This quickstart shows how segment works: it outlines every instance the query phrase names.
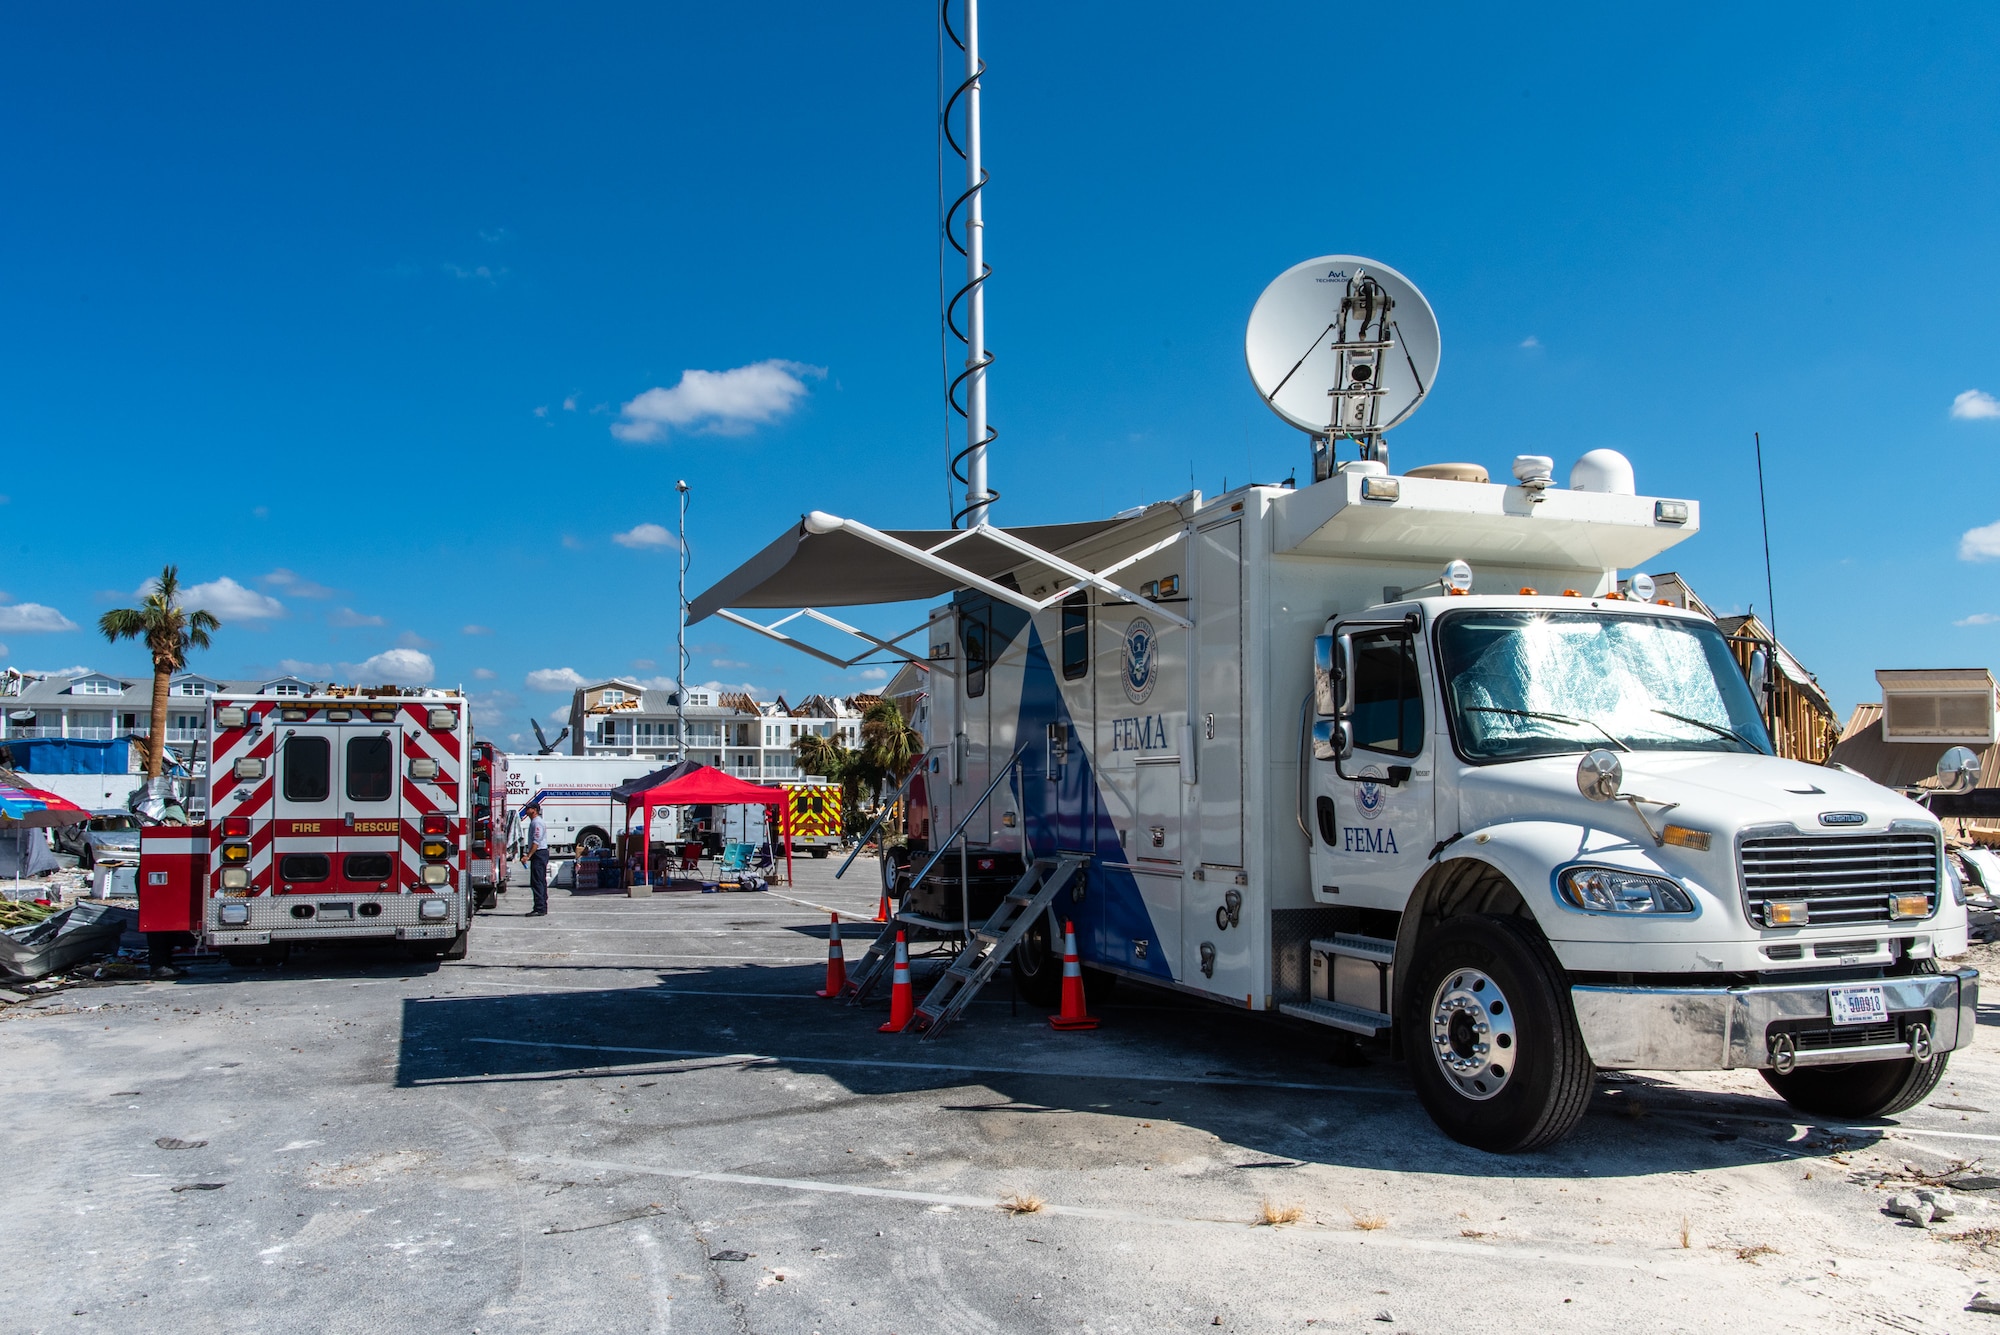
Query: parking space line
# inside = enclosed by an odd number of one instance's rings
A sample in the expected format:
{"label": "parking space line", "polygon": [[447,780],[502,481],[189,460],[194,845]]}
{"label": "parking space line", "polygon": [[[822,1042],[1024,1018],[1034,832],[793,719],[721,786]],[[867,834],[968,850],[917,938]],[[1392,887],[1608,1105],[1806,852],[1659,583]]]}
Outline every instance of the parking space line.
{"label": "parking space line", "polygon": [[576,951],[553,947],[541,950],[481,949],[480,955],[547,957],[581,957],[649,960],[654,961],[745,961],[775,964],[795,964],[824,963],[826,956],[818,954],[802,957],[773,956],[746,954],[662,954],[640,951]]}
{"label": "parking space line", "polygon": [[[902,1201],[919,1205],[1001,1211],[1000,1199],[916,1191],[810,1179],[786,1178],[556,1156],[517,1156],[516,1163],[576,1169],[580,1168],[733,1185]],[[1348,1228],[1323,1228],[1292,1225],[1292,1232],[1309,1235],[1317,1242],[1336,1241],[1351,1245],[1467,1257],[1552,1262],[1595,1270],[1652,1270],[1689,1267],[1690,1261],[1675,1257],[1645,1258],[1596,1257],[1552,1246],[1546,1248],[1396,1237],[1375,1232],[1358,1233]],[[1180,1216],[1153,1215],[1127,1210],[1043,1203],[1039,1213],[1114,1223],[1247,1230],[1257,1226],[1246,1221]]]}
{"label": "parking space line", "polygon": [[467,1042],[491,1045],[626,1054],[681,1060],[721,1060],[750,1063],[897,1069],[942,1073],[1018,1075],[1077,1080],[1106,1080],[1156,1084],[1187,1084],[1218,1087],[1247,1087],[1399,1097],[1409,1097],[1409,1091],[1394,1088],[1264,1080],[1253,1077],[1222,1077],[1175,1074],[1086,1071],[872,1059],[794,1056],[612,1045],[603,1045],[482,1037],[470,1037]]}

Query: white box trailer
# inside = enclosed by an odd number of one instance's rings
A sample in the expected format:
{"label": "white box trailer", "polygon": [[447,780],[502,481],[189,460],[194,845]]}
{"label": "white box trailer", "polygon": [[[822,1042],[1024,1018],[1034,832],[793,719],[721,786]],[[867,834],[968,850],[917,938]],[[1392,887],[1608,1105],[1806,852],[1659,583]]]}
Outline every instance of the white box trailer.
{"label": "white box trailer", "polygon": [[[497,758],[494,827],[509,851],[509,868],[517,859],[526,834],[520,812],[531,801],[540,803],[552,850],[562,855],[608,848],[625,826],[626,812],[611,794],[617,785],[667,767],[671,762],[654,757],[503,754]],[[676,837],[661,833],[661,820],[672,821],[675,808],[660,808],[654,817],[656,838]],[[503,889],[515,875],[511,869],[502,876]]]}
{"label": "white box trailer", "polygon": [[1943,863],[1940,825],[1922,806],[1851,773],[1774,758],[1755,701],[1711,621],[1641,600],[1620,580],[1699,528],[1694,501],[1390,473],[1371,460],[1299,489],[1252,485],[1210,501],[1196,493],[1100,524],[889,533],[818,511],[694,602],[693,620],[713,613],[792,642],[731,608],[825,606],[951,595],[905,636],[866,640],[929,670],[932,729],[921,785],[932,853],[954,838],[1000,882],[982,903],[925,901],[929,881],[956,893],[958,855],[945,855],[903,899],[910,929],[979,922],[1012,881],[1066,884],[1012,953],[1016,981],[1054,986],[1053,922],[1073,919],[1086,965],[1242,1008],[1392,1040],[1408,1058],[1426,1109],[1455,1138],[1501,1151],[1549,1143],[1581,1116],[1595,1068],[1759,1069],[1783,1097],[1818,1115],[1871,1116],[1911,1105],[1936,1086],[1949,1051],[1973,1040],[1977,975],[1938,963],[1966,948],[1967,914]]}

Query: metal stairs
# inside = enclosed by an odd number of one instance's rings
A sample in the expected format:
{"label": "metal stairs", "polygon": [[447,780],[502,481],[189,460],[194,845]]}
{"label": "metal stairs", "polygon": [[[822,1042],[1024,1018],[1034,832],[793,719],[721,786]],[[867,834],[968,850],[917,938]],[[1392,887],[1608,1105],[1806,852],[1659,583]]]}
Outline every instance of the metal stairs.
{"label": "metal stairs", "polygon": [[1060,892],[1069,885],[1088,859],[1078,855],[1034,860],[984,924],[977,928],[948,969],[937,979],[917,1008],[911,1024],[924,1038],[935,1037],[964,1010]]}
{"label": "metal stairs", "polygon": [[[937,979],[918,1008],[911,1025],[926,1037],[934,1037],[963,1012],[1041,915],[1088,863],[1085,855],[1035,859],[985,922],[975,928],[951,966]],[[864,1002],[892,963],[897,930],[922,932],[923,939],[959,935],[956,923],[946,932],[929,919],[897,912],[883,926],[883,930],[850,973],[849,1006]]]}

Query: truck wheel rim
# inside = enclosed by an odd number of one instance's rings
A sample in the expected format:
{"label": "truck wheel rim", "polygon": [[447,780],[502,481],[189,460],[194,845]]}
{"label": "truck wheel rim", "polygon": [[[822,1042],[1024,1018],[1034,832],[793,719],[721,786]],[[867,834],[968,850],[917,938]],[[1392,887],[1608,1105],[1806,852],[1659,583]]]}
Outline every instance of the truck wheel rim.
{"label": "truck wheel rim", "polygon": [[1440,1069],[1463,1097],[1480,1102],[1497,1096],[1512,1078],[1518,1056],[1513,1007],[1492,978],[1477,969],[1461,969],[1448,974],[1438,985],[1432,1004],[1432,1049]]}

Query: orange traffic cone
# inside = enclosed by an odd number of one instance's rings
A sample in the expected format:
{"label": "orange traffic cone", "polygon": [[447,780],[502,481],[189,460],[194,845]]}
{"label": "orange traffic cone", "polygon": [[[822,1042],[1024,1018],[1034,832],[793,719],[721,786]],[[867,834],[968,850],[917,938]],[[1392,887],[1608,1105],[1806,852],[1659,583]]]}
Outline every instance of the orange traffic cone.
{"label": "orange traffic cone", "polygon": [[891,908],[890,897],[886,886],[881,895],[878,906],[878,911],[874,921],[878,923],[886,923],[889,919]]}
{"label": "orange traffic cone", "polygon": [[900,929],[897,933],[891,993],[891,1015],[889,1021],[879,1027],[879,1032],[901,1033],[911,1021],[915,1008],[910,972],[907,946],[904,933]]}
{"label": "orange traffic cone", "polygon": [[815,994],[823,998],[835,998],[844,994],[848,985],[844,962],[844,956],[838,914],[831,914],[831,929],[825,986]]}
{"label": "orange traffic cone", "polygon": [[1073,927],[1069,920],[1065,920],[1065,946],[1063,974],[1061,988],[1061,1008],[1058,1014],[1050,1017],[1050,1025],[1059,1030],[1089,1030],[1098,1027],[1100,1020],[1087,1014],[1084,987]]}

